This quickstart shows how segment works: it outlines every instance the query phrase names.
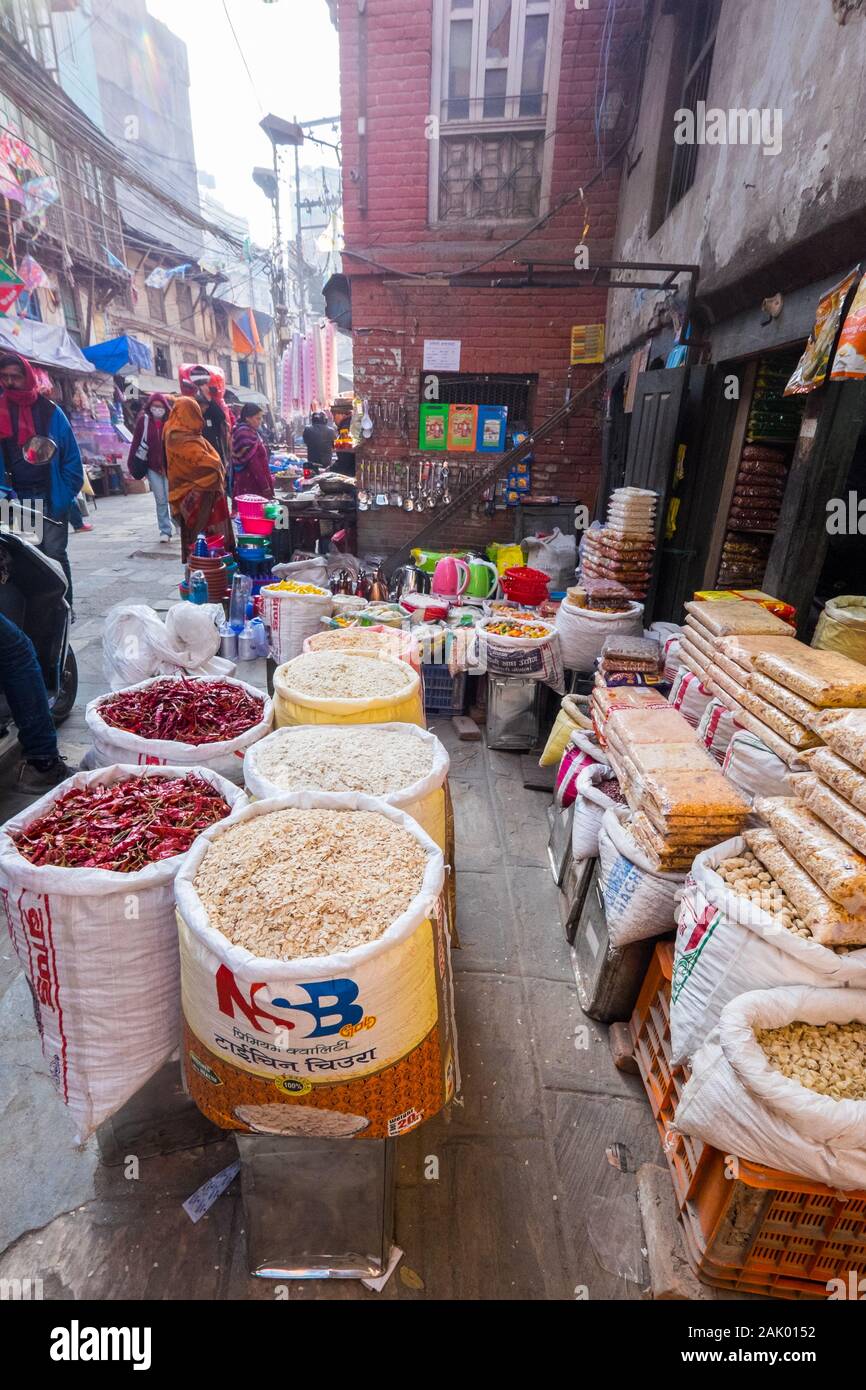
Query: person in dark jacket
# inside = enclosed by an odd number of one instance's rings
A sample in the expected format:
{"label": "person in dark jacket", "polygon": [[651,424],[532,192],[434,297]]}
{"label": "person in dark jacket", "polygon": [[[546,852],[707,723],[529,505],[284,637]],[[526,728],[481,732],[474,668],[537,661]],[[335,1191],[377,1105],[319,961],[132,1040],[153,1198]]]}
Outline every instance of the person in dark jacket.
{"label": "person in dark jacket", "polygon": [[[24,500],[41,502],[43,509],[43,538],[39,545],[44,554],[61,565],[68,584],[67,599],[72,607],[72,577],[67,553],[70,507],[83,486],[84,476],[81,454],[70,424],[63,411],[40,391],[37,376],[28,360],[16,353],[5,352],[0,355],[0,450],[2,457],[0,490]],[[28,461],[22,447],[35,436],[49,437],[56,446],[50,462]]]}
{"label": "person in dark jacket", "polygon": [[130,466],[140,450],[147,462],[147,476],[151,492],[154,496],[161,544],[172,541],[173,529],[171,514],[168,502],[168,490],[163,433],[163,429],[172,404],[168,397],[160,393],[153,393],[137,418],[128,457]]}
{"label": "person in dark jacket", "polygon": [[335,429],[328,422],[324,412],[313,412],[311,419],[311,424],[303,430],[303,440],[307,450],[308,462],[310,466],[326,470],[331,467],[334,444],[337,436]]}
{"label": "person in dark jacket", "polygon": [[262,409],[253,403],[242,406],[240,420],[232,432],[233,496],[248,494],[260,496],[272,499],[274,495],[274,485],[270,471],[268,450],[259,432],[263,417]]}

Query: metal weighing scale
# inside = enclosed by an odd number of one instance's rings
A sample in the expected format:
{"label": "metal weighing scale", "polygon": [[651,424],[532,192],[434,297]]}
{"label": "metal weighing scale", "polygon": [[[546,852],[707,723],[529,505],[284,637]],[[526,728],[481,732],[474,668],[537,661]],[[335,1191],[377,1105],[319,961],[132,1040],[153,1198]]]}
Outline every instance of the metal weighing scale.
{"label": "metal weighing scale", "polygon": [[375,1278],[386,1272],[393,1243],[395,1176],[395,1140],[326,1139],[234,1133],[241,1164],[241,1182],[250,1273],[261,1278],[284,1279]]}

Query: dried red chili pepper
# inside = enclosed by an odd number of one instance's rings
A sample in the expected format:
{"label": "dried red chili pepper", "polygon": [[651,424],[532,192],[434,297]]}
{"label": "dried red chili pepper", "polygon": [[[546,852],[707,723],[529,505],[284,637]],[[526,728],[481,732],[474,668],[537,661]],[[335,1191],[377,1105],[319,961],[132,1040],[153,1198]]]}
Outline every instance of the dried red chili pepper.
{"label": "dried red chili pepper", "polygon": [[209,681],[179,677],[156,680],[145,688],[122,691],[101,701],[98,707],[100,715],[107,724],[149,739],[159,739],[196,744],[210,743],[235,738],[261,721],[264,704],[263,698],[251,695],[241,687],[225,681]]}
{"label": "dried red chili pepper", "polygon": [[179,778],[144,776],[127,778],[110,786],[100,784],[74,789],[61,796],[43,816],[12,837],[20,854],[34,864],[64,867],[91,867],[126,873],[136,872],[147,865],[185,852],[200,832],[230,814],[230,806],[214,786],[194,772]]}

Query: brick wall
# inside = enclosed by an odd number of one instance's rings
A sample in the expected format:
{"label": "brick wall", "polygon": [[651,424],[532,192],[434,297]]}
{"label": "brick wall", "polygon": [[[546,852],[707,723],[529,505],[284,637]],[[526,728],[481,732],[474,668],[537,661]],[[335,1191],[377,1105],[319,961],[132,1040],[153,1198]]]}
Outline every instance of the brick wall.
{"label": "brick wall", "polygon": [[[406,401],[410,416],[409,439],[379,426],[363,450],[371,460],[412,460],[421,457],[417,449],[418,387],[425,338],[460,339],[462,373],[536,373],[532,423],[536,427],[564,402],[568,388],[577,393],[600,369],[569,366],[571,326],[605,320],[606,292],[569,289],[497,289],[408,283],[399,276],[465,267],[483,259],[523,229],[512,224],[428,225],[428,145],[424,123],[431,110],[432,0],[367,0],[366,211],[362,207],[358,129],[361,26],[356,0],[341,0],[339,8],[343,134],[345,269],[352,282],[355,386],[362,398]],[[561,67],[552,158],[550,207],[591,180],[601,167],[592,115],[606,6],[598,2],[578,11],[570,0],[560,0],[563,18]],[[488,269],[513,272],[515,258],[571,261],[586,221],[591,260],[610,258],[619,190],[619,169],[614,165],[579,199],[558,210],[526,241]],[[536,447],[532,492],[593,505],[601,455],[600,395],[593,393],[562,428]],[[630,100],[629,82],[638,68],[637,37],[642,11],[640,0],[621,0],[608,65],[608,82]],[[417,516],[392,510],[360,514],[360,546],[369,550],[394,548],[419,528]],[[436,544],[480,543],[511,532],[512,517],[502,515],[454,518]],[[624,138],[626,118],[611,138],[614,144]],[[490,464],[489,456],[476,456],[479,468]]]}

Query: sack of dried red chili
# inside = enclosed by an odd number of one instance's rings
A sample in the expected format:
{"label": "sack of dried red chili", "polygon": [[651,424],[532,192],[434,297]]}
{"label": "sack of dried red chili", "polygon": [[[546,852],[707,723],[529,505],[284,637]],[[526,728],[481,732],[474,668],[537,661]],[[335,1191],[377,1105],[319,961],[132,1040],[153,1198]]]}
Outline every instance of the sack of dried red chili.
{"label": "sack of dried red chili", "polygon": [[245,750],[272,731],[274,713],[273,702],[264,692],[233,678],[214,680],[177,676],[154,678],[89,702],[84,715],[93,741],[92,765],[97,767],[121,763],[144,765],[205,766],[239,783],[242,779]]}
{"label": "sack of dried red chili", "polygon": [[10,936],[29,983],[44,1056],[52,1079],[73,1118],[78,1143],[84,1141],[100,1123],[112,1115],[162,1066],[180,1042],[180,985],[173,882],[190,845],[206,827],[236,814],[248,804],[241,790],[207,768],[115,766],[71,777],[0,828],[0,895]]}

